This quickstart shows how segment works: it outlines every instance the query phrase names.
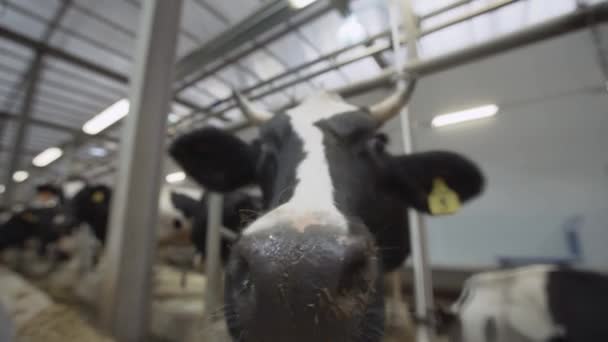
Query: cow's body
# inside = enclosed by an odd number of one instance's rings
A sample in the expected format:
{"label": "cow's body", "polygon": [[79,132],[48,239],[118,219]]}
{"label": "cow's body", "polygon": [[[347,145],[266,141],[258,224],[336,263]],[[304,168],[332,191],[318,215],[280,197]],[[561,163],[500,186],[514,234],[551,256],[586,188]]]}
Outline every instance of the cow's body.
{"label": "cow's body", "polygon": [[518,269],[492,272],[475,275],[466,282],[461,298],[452,306],[452,312],[455,316],[450,328],[454,341],[471,342],[593,342],[608,341],[608,327],[605,322],[608,312],[608,277],[596,273],[564,269],[553,266],[533,266]]}
{"label": "cow's body", "polygon": [[225,297],[227,323],[234,338],[239,341],[380,341],[383,334],[384,307],[382,274],[399,266],[410,252],[406,211],[409,207],[428,212],[428,197],[435,180],[442,179],[464,202],[480,193],[483,185],[483,177],[475,165],[463,157],[447,152],[430,152],[407,156],[391,156],[385,150],[386,138],[375,131],[381,123],[396,114],[408,97],[407,91],[400,91],[382,103],[366,108],[354,107],[333,94],[321,93],[284,113],[274,114],[254,109],[242,96],[237,98],[245,114],[253,120],[261,122],[259,140],[250,145],[216,128],[205,128],[180,137],[172,145],[170,153],[190,176],[204,186],[215,191],[231,191],[248,184],[260,185],[264,198],[265,214],[247,226],[235,247],[227,267]]}

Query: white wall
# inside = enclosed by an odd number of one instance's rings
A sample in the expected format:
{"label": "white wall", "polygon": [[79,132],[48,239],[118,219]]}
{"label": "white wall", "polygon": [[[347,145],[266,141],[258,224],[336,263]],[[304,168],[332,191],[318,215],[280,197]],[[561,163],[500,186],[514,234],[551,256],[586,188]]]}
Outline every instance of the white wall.
{"label": "white wall", "polygon": [[[565,256],[567,251],[560,225],[572,215],[583,215],[582,237],[586,266],[608,270],[608,156],[608,96],[588,32],[574,34],[447,71],[424,79],[419,84],[410,107],[415,120],[415,142],[419,150],[448,149],[463,153],[479,163],[487,176],[487,188],[483,196],[453,217],[428,219],[432,260],[436,264],[456,266],[482,266],[494,264],[498,255],[539,256]],[[434,115],[489,103],[497,103],[501,108],[497,117],[483,121],[440,129],[432,129],[429,124]],[[396,121],[384,128],[398,142],[401,129]]]}

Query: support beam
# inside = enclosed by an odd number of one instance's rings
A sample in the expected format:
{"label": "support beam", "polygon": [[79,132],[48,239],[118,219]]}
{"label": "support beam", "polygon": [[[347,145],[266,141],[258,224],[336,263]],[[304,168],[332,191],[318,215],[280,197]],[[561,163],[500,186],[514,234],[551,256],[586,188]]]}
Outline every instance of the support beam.
{"label": "support beam", "polygon": [[[42,52],[43,53],[88,71],[102,76],[119,83],[125,84],[129,81],[128,77],[105,67],[65,51],[43,43],[17,32],[3,26],[0,26],[0,37],[10,40],[17,43]],[[203,108],[189,101],[177,96],[175,96],[174,101],[191,109],[204,112]]]}
{"label": "support beam", "polygon": [[[222,211],[223,199],[222,195],[215,193],[209,193],[208,210],[206,248],[206,264],[205,273],[207,277],[207,283],[205,291],[205,311],[208,315],[216,312],[222,306],[222,283],[221,260],[221,243]],[[210,316],[207,318],[211,319],[214,318]]]}
{"label": "support beam", "polygon": [[135,342],[147,340],[153,265],[155,246],[159,190],[164,156],[167,114],[171,95],[171,88],[182,4],[182,0],[149,0],[143,2],[129,98],[131,103],[130,114],[126,118],[122,132],[119,170],[110,214],[109,237],[107,243],[106,266],[101,292],[101,317],[103,325],[111,331],[118,342]]}
{"label": "support beam", "polygon": [[21,167],[21,159],[28,134],[28,121],[30,120],[33,101],[34,100],[38,81],[40,74],[40,69],[42,61],[42,56],[40,52],[37,52],[32,63],[31,74],[27,81],[26,90],[23,101],[15,138],[4,182],[6,187],[3,200],[5,206],[9,206],[12,202],[14,198],[16,185],[11,176]]}
{"label": "support beam", "polygon": [[[436,338],[431,314],[434,312],[434,301],[429,256],[427,232],[425,221],[421,214],[410,207],[408,213],[408,218],[410,235],[411,255],[414,274],[414,290],[416,319],[421,323],[416,325],[416,341],[421,342],[432,342]],[[401,13],[401,23],[405,30],[407,37],[407,55],[408,61],[417,62],[419,58],[417,46],[417,38],[419,34],[419,21],[414,12],[412,0],[393,0]],[[400,114],[400,121],[405,154],[410,154],[414,152],[414,141],[411,123],[412,119],[409,108],[405,107]],[[397,20],[393,17],[393,44],[395,44],[395,55],[397,59],[403,61],[395,65],[399,72],[403,73],[404,56],[398,55],[400,40]]]}
{"label": "support beam", "polygon": [[291,18],[302,12],[314,12],[319,10],[323,13],[334,7],[333,0],[321,0],[302,10],[296,10],[290,7],[288,1],[280,0],[276,0],[271,3],[256,11],[221,35],[181,59],[177,66],[176,75],[178,82],[178,89],[183,89],[201,79],[201,74],[207,74],[202,69],[203,66],[221,57],[225,56],[236,48],[253,41],[257,37],[281,24],[286,22]]}

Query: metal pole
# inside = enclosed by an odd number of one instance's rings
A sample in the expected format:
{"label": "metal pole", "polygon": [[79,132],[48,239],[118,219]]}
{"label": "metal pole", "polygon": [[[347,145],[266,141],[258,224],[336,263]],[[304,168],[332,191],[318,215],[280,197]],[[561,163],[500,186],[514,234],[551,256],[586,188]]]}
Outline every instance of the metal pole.
{"label": "metal pole", "polygon": [[113,198],[107,246],[107,268],[104,272],[101,293],[101,317],[103,325],[110,330],[119,342],[147,341],[153,259],[157,229],[152,229],[157,223],[158,200],[165,143],[167,114],[171,97],[176,44],[182,4],[182,0],[147,0],[143,5],[131,80],[130,102],[131,107],[122,130],[122,146],[117,182]]}
{"label": "metal pole", "polygon": [[10,159],[4,183],[6,187],[3,199],[5,206],[11,205],[15,195],[15,183],[11,177],[21,166],[21,160],[24,147],[28,134],[28,123],[31,117],[32,107],[36,93],[37,85],[40,74],[42,55],[38,50],[33,61],[28,80],[20,115],[14,144],[10,155]]}
{"label": "metal pole", "polygon": [[205,272],[207,279],[205,295],[205,310],[208,315],[212,315],[222,304],[222,289],[220,248],[221,238],[220,229],[222,225],[222,211],[223,199],[222,195],[215,193],[209,193],[207,229],[206,246],[206,270]]}
{"label": "metal pole", "polygon": [[[434,328],[430,324],[430,315],[433,311],[434,304],[432,286],[431,272],[429,262],[427,234],[425,222],[421,214],[409,207],[408,214],[412,261],[414,274],[414,290],[416,318],[419,323],[416,326],[416,338],[418,342],[429,342],[435,340]],[[418,61],[418,54],[416,38],[419,34],[418,21],[412,6],[411,0],[399,0],[400,11],[395,9],[394,13],[402,13],[401,19],[407,35],[408,45],[407,43],[408,61]],[[400,118],[405,154],[411,154],[414,150],[410,114],[407,107],[401,111]],[[392,34],[395,51],[396,67],[399,72],[403,73],[404,56],[398,56],[400,40],[397,20],[393,20]]]}

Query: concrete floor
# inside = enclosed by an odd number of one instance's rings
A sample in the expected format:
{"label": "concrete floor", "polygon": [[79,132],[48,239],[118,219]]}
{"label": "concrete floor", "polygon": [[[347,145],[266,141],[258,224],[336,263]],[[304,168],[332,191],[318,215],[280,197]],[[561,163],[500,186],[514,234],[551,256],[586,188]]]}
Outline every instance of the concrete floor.
{"label": "concrete floor", "polygon": [[[204,341],[223,342],[231,342],[226,330],[225,324],[221,321],[210,323],[204,319],[204,305],[202,300],[206,282],[204,276],[189,271],[185,287],[182,282],[182,273],[173,267],[165,266],[157,266],[155,270],[155,288],[151,316],[151,341],[163,341],[198,342]],[[94,322],[96,284],[99,280],[97,276],[91,275],[84,279],[78,277],[75,273],[77,267],[67,263],[48,276],[35,279],[34,283],[62,305],[48,312],[51,316],[40,317],[35,323],[39,326],[54,325],[45,321],[45,317],[58,316],[64,316],[65,320],[59,320],[67,324],[74,320]],[[401,324],[407,321],[407,309],[405,305],[399,308],[400,314],[387,313],[389,323],[387,327],[385,342],[411,342],[415,341],[412,324]],[[20,341],[34,342],[43,341],[54,341],[51,337],[45,338],[43,329],[28,329],[28,338]],[[90,337],[86,339],[74,339],[66,332],[65,336],[56,341],[111,341],[102,338]],[[85,337],[86,331],[82,331],[81,335]],[[61,325],[58,325],[56,330],[61,330]],[[73,285],[80,285],[80,289]],[[389,307],[396,308],[395,304]]]}

